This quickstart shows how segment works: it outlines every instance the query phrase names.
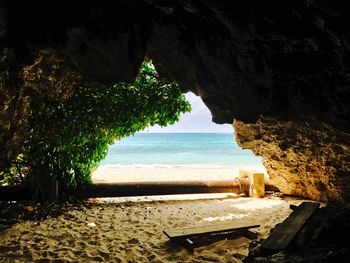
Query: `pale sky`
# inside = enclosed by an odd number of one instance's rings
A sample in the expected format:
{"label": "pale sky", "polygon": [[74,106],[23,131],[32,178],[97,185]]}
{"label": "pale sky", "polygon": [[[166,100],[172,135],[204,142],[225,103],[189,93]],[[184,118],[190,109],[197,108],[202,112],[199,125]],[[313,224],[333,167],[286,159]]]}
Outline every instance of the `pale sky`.
{"label": "pale sky", "polygon": [[202,101],[200,97],[190,92],[185,94],[186,97],[192,106],[192,110],[190,113],[186,113],[181,116],[179,122],[169,126],[162,128],[160,126],[156,125],[148,128],[141,132],[160,133],[233,133],[233,129],[231,124],[225,124],[221,125],[213,123],[211,114],[209,110]]}

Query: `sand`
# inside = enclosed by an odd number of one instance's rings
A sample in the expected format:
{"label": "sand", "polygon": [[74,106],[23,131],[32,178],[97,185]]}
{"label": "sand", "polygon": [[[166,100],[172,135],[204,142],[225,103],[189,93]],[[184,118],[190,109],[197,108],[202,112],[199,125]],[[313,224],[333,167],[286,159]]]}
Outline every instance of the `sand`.
{"label": "sand", "polygon": [[275,197],[258,199],[221,194],[211,194],[207,195],[191,195],[177,196],[99,199],[94,199],[92,207],[82,211],[76,210],[69,211],[56,218],[49,218],[40,222],[21,222],[0,234],[0,262],[192,262],[240,262],[248,253],[249,239],[242,237],[235,239],[222,240],[218,242],[197,248],[191,253],[182,247],[170,241],[162,232],[164,228],[171,228],[229,222],[235,220],[255,219],[262,224],[257,230],[259,239],[266,238],[271,228],[286,218],[292,212],[289,208],[290,203],[299,204],[302,200],[285,200]]}
{"label": "sand", "polygon": [[[292,199],[284,199],[274,196],[257,199],[229,194],[197,194],[195,195],[179,195],[167,196],[90,199],[91,207],[82,210],[73,209],[55,218],[51,218],[38,222],[29,221],[18,223],[0,234],[0,262],[192,262],[240,262],[248,253],[249,239],[242,237],[218,241],[195,249],[192,253],[175,243],[171,242],[163,233],[163,229],[215,224],[239,220],[254,219],[262,225],[255,230],[258,234],[258,239],[264,239],[275,225],[283,221],[291,212],[289,207],[290,203],[298,205],[302,200]],[[239,169],[258,170],[262,171],[263,167],[214,167],[192,166],[188,167],[178,166],[102,166],[92,175],[95,183],[109,182],[185,180],[231,180],[238,175]]]}
{"label": "sand", "polygon": [[122,165],[118,166],[114,165],[102,165],[93,173],[92,178],[94,183],[117,182],[130,182],[131,180],[135,182],[148,181],[170,181],[203,180],[232,180],[239,175],[239,170],[251,170],[267,173],[265,167],[261,165],[249,166],[218,166],[210,165],[206,166],[200,165],[180,166],[150,165]]}

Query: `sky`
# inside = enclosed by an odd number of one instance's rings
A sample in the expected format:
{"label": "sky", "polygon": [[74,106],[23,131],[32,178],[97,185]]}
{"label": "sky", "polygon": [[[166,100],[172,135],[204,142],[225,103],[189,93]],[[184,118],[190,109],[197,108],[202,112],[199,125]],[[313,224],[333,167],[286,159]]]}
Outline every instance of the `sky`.
{"label": "sky", "polygon": [[209,110],[202,101],[200,97],[190,92],[185,94],[187,99],[190,103],[192,107],[192,111],[190,113],[186,113],[181,116],[179,122],[176,123],[163,128],[157,125],[147,128],[142,132],[157,133],[232,133],[233,129],[231,124],[225,124],[221,125],[213,123],[211,114]]}

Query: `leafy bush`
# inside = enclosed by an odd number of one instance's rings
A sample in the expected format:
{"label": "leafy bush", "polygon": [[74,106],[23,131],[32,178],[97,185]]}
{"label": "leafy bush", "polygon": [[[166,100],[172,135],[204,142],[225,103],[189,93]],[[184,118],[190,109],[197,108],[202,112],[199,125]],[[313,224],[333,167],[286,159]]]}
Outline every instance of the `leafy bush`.
{"label": "leafy bush", "polygon": [[39,101],[32,105],[32,113],[30,121],[30,134],[24,146],[24,151],[21,155],[21,167],[11,169],[17,173],[21,172],[25,174],[25,178],[33,183],[44,182],[50,179],[58,179],[68,186],[77,186],[91,182],[91,171],[97,167],[107,154],[109,145],[117,139],[134,134],[136,132],[144,129],[150,125],[158,124],[162,126],[175,123],[179,118],[180,114],[191,110],[190,106],[176,84],[166,82],[160,79],[152,64],[148,62],[143,64],[138,77],[133,83],[118,83],[110,87],[97,88],[79,87],[69,99],[62,101]]}

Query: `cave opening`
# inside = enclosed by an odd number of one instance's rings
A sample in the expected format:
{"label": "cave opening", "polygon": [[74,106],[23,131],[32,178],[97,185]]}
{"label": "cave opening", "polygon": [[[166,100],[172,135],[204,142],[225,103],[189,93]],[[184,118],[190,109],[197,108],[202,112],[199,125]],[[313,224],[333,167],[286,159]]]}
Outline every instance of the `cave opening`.
{"label": "cave opening", "polygon": [[262,172],[267,176],[266,170],[262,163],[261,157],[256,156],[249,150],[244,150],[236,144],[232,124],[217,124],[213,122],[211,114],[200,97],[191,92],[185,94],[187,100],[191,105],[192,111],[183,114],[177,123],[163,127],[157,125],[151,126],[133,135],[117,140],[109,148],[109,152],[98,168],[92,174],[93,183],[149,182],[156,181],[211,181],[234,180],[239,174],[239,170],[248,170]]}

